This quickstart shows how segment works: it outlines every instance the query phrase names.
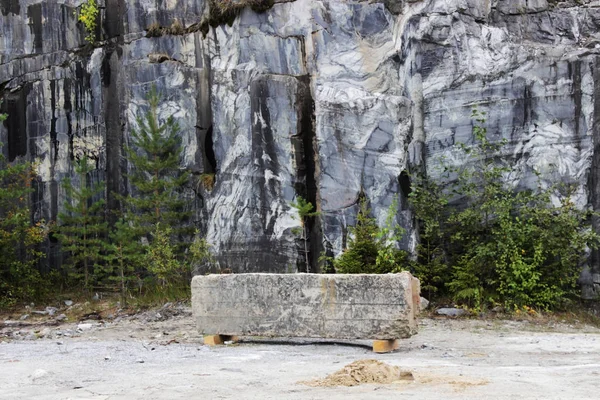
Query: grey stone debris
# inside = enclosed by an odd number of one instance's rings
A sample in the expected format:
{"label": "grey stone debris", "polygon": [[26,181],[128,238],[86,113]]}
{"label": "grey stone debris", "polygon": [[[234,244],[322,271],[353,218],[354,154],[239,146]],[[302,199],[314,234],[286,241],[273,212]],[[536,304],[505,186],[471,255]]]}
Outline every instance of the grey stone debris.
{"label": "grey stone debris", "polygon": [[429,300],[423,297],[420,297],[420,309],[423,310],[427,309],[429,306]]}
{"label": "grey stone debris", "polygon": [[29,318],[29,314],[25,314],[23,315],[18,319],[22,321],[27,319]]}
{"label": "grey stone debris", "polygon": [[54,316],[54,314],[59,310],[55,307],[46,307],[45,310],[46,314],[50,316]]}
{"label": "grey stone debris", "polygon": [[192,302],[193,314],[199,330],[205,334],[293,337],[314,337],[348,339],[385,339],[406,338],[416,333],[419,295],[419,281],[407,272],[397,274],[373,275],[351,274],[242,274],[195,276],[192,281]]}
{"label": "grey stone debris", "polygon": [[77,325],[77,330],[81,332],[88,331],[92,329],[94,325],[91,323],[81,323]]}
{"label": "grey stone debris", "polygon": [[63,321],[67,319],[67,316],[65,314],[62,314],[58,315],[55,319],[58,321]]}
{"label": "grey stone debris", "polygon": [[65,300],[64,303],[67,307],[69,307],[73,305],[73,301],[71,300]]}
{"label": "grey stone debris", "polygon": [[[119,7],[101,7],[102,33],[98,47],[84,48],[86,34],[73,13],[80,1],[7,0],[0,2],[0,107],[10,118],[0,125],[0,142],[7,143],[8,158],[24,157],[37,163],[39,199],[32,205],[32,215],[38,220],[55,221],[62,210],[66,195],[58,183],[74,174],[73,161],[85,153],[98,161],[92,179],[106,182],[109,208],[118,204],[112,193],[128,190],[122,151],[139,116],[149,108],[144,96],[152,83],[165,97],[157,113],[162,121],[173,115],[181,125],[181,140],[185,149],[180,166],[197,174],[216,173],[215,185],[211,190],[192,183],[182,191],[217,257],[217,265],[200,267],[198,273],[228,268],[235,272],[294,272],[305,269],[303,247],[294,231],[301,223],[290,203],[300,194],[316,204],[321,214],[310,223],[309,244],[312,272],[322,251],[338,256],[347,240],[348,227],[355,223],[359,195],[366,196],[378,221],[382,224],[391,201],[400,196],[396,219],[406,230],[401,244],[404,249],[415,249],[417,237],[407,199],[411,181],[403,171],[425,169],[434,177],[440,177],[440,159],[457,166],[469,163],[457,153],[457,143],[472,141],[472,108],[487,112],[485,125],[492,140],[509,140],[502,153],[514,169],[506,183],[519,188],[536,188],[538,173],[544,186],[564,182],[575,184],[574,203],[600,212],[600,99],[600,8],[595,0],[560,2],[560,8],[544,0],[276,1],[271,9],[259,13],[246,7],[232,23],[209,28],[208,34],[188,28],[206,18],[211,2],[204,0],[173,0],[166,2],[122,0]],[[582,282],[584,296],[595,299],[600,293],[600,256],[595,254]],[[146,29],[154,22],[165,27],[177,19],[185,25],[180,34],[146,38]],[[51,242],[46,253],[60,255]]]}
{"label": "grey stone debris", "polygon": [[453,317],[457,317],[462,316],[467,314],[466,310],[458,308],[441,308],[436,310],[436,314],[441,315]]}

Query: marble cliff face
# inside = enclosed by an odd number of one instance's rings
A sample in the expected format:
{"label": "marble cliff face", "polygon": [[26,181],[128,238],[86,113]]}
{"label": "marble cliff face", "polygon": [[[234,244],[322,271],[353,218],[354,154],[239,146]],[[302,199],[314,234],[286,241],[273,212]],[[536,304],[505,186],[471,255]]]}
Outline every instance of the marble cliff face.
{"label": "marble cliff face", "polygon": [[[402,246],[411,249],[416,241],[406,200],[409,183],[404,171],[425,168],[433,175],[441,157],[457,164],[453,144],[470,139],[473,106],[488,113],[487,126],[491,137],[508,139],[505,155],[516,168],[510,178],[515,185],[530,186],[536,169],[547,183],[566,181],[578,184],[577,204],[600,210],[600,1],[496,0],[386,0],[382,1],[304,0],[276,0],[257,11],[242,6],[246,0],[229,0],[242,11],[223,22],[213,18],[216,0],[101,0],[97,47],[85,46],[85,32],[73,13],[82,0],[0,0],[0,108],[11,116],[0,128],[5,154],[11,159],[22,157],[36,161],[38,170],[33,210],[35,219],[55,220],[65,198],[59,181],[73,174],[73,160],[85,153],[96,159],[97,169],[90,179],[106,180],[109,208],[119,207],[112,193],[128,191],[127,168],[122,149],[137,116],[146,110],[145,93],[153,83],[163,95],[160,116],[173,115],[180,122],[185,153],[180,165],[196,174],[216,173],[216,184],[211,191],[194,182],[184,193],[194,214],[194,222],[214,246],[220,265],[238,271],[304,271],[302,245],[293,230],[300,225],[291,203],[299,194],[317,204],[321,214],[309,227],[312,271],[322,250],[335,255],[344,247],[348,227],[354,223],[359,195],[367,196],[380,222],[395,197],[399,196],[397,219],[407,230]],[[582,277],[586,295],[592,296],[600,277],[600,258],[595,253]],[[56,262],[56,245],[49,242],[49,266]]]}

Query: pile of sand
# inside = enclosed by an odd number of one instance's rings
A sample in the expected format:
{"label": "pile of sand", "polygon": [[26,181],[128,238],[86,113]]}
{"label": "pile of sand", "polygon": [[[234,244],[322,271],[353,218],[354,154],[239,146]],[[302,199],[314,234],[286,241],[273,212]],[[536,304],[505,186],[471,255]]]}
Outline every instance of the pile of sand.
{"label": "pile of sand", "polygon": [[372,359],[368,360],[359,360],[347,365],[340,370],[324,378],[311,381],[301,382],[301,383],[312,386],[323,386],[327,387],[336,386],[354,386],[367,383],[386,384],[392,383],[398,381],[410,381],[414,380],[413,374],[409,371],[404,371],[397,367],[375,360]]}

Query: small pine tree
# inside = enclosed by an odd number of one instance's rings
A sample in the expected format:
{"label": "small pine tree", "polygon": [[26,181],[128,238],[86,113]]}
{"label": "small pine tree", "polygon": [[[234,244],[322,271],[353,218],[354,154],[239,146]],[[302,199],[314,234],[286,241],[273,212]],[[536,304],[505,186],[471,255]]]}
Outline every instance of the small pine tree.
{"label": "small pine tree", "polygon": [[306,268],[306,272],[310,272],[310,266],[308,246],[308,236],[307,225],[308,219],[319,215],[319,212],[315,211],[313,204],[302,197],[298,195],[297,201],[290,204],[296,209],[300,218],[300,222],[302,230],[302,238],[304,245],[304,249]]}
{"label": "small pine tree", "polygon": [[377,262],[378,248],[375,239],[378,232],[378,227],[374,219],[370,217],[370,210],[366,200],[363,196],[360,201],[360,206],[357,218],[357,223],[350,231],[351,234],[348,241],[348,247],[334,262],[334,266],[337,272],[342,273],[372,273]]}
{"label": "small pine tree", "polygon": [[394,220],[396,213],[397,201],[393,201],[389,209],[385,227],[379,228],[374,218],[369,216],[371,212],[365,198],[361,196],[356,224],[350,231],[351,235],[348,242],[348,246],[338,258],[332,261],[337,272],[350,274],[363,273],[373,273],[378,274],[396,272],[403,270],[403,265],[407,258],[407,252],[396,248],[396,244],[401,238],[403,229],[396,224]]}
{"label": "small pine tree", "polygon": [[398,200],[394,198],[388,209],[384,227],[379,227],[375,237],[376,244],[378,249],[374,273],[382,273],[399,272],[405,270],[405,266],[407,259],[407,252],[397,248],[397,244],[402,238],[405,231],[396,221],[396,216],[398,205]]}
{"label": "small pine tree", "polygon": [[155,276],[161,289],[165,290],[169,286],[181,281],[182,272],[185,276],[182,266],[176,257],[175,249],[171,241],[172,228],[157,223],[152,232],[153,237],[151,242],[147,247],[145,257],[145,261],[149,271]]}
{"label": "small pine tree", "polygon": [[176,235],[188,235],[193,232],[192,228],[185,224],[191,213],[183,210],[185,205],[178,192],[189,180],[190,172],[180,169],[180,159],[183,151],[181,146],[179,126],[171,115],[163,125],[159,121],[157,112],[160,99],[156,90],[153,86],[147,97],[150,107],[144,118],[138,117],[137,122],[139,128],[132,131],[132,144],[125,149],[132,169],[130,177],[133,193],[123,199],[127,210],[127,218],[138,230],[138,235],[142,236],[159,223],[170,226]]}
{"label": "small pine tree", "polygon": [[191,213],[185,210],[185,203],[181,196],[181,190],[189,181],[190,173],[180,168],[180,159],[183,151],[180,140],[180,131],[179,126],[171,115],[164,123],[159,122],[158,111],[160,98],[156,90],[153,86],[147,97],[150,108],[144,116],[137,119],[138,129],[132,130],[131,145],[125,148],[131,168],[130,180],[132,188],[130,195],[121,198],[125,207],[125,218],[129,224],[131,231],[130,241],[147,241],[148,247],[144,248],[146,260],[135,273],[142,281],[153,277],[159,291],[163,291],[172,284],[171,279],[176,281],[180,278],[182,265],[186,265],[185,255],[193,229],[188,220]]}
{"label": "small pine tree", "polygon": [[107,271],[111,273],[110,279],[118,283],[119,289],[121,296],[121,303],[123,306],[127,304],[127,295],[129,292],[130,283],[133,281],[142,282],[139,278],[134,275],[134,272],[139,269],[143,262],[144,249],[140,241],[132,239],[133,234],[131,226],[123,219],[119,219],[115,224],[109,235],[109,242],[106,249],[106,261]]}
{"label": "small pine tree", "polygon": [[95,274],[92,268],[98,268],[106,245],[105,240],[107,226],[104,220],[104,199],[97,199],[105,191],[103,182],[93,186],[88,183],[88,175],[93,169],[89,159],[85,156],[76,163],[75,171],[78,176],[78,186],[73,186],[71,179],[64,179],[63,184],[67,196],[67,200],[64,205],[66,212],[59,214],[60,225],[58,229],[57,237],[62,245],[62,250],[69,255],[67,263],[71,277],[78,279],[83,277],[83,284],[85,288],[89,288],[91,279]]}

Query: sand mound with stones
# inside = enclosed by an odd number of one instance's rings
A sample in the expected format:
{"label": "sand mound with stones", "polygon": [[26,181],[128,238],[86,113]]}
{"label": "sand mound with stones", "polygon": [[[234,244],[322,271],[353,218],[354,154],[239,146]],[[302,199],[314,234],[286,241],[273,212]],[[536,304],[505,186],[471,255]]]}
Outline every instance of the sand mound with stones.
{"label": "sand mound with stones", "polygon": [[411,372],[402,370],[398,367],[387,364],[376,360],[371,359],[369,360],[359,360],[347,365],[338,371],[324,378],[311,381],[300,382],[310,386],[323,386],[327,387],[336,386],[355,386],[368,383],[381,384],[387,384],[399,381],[412,381],[414,378]]}

